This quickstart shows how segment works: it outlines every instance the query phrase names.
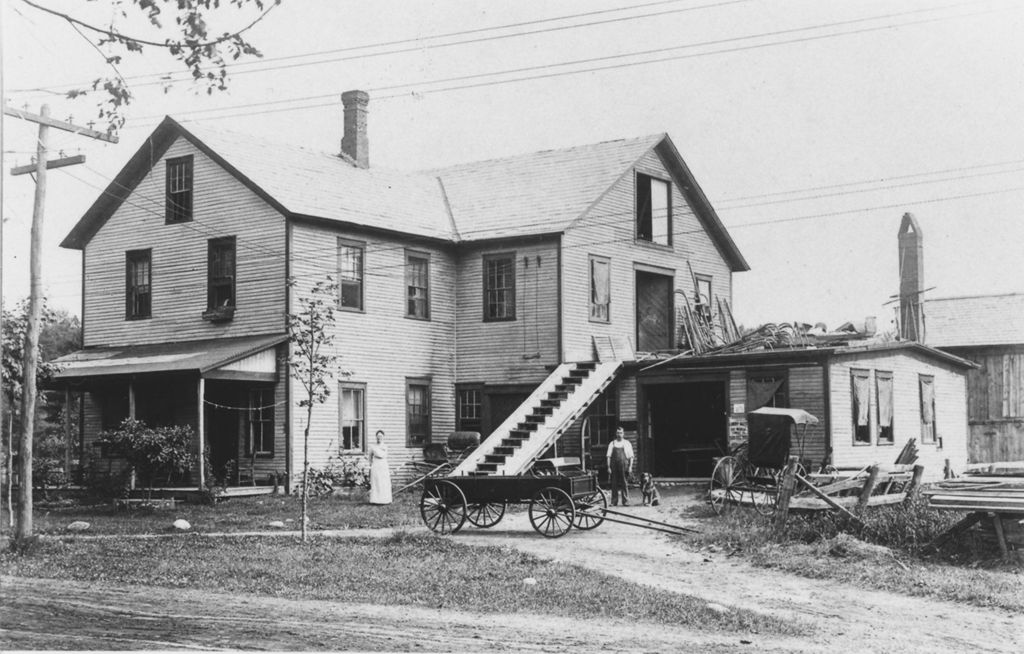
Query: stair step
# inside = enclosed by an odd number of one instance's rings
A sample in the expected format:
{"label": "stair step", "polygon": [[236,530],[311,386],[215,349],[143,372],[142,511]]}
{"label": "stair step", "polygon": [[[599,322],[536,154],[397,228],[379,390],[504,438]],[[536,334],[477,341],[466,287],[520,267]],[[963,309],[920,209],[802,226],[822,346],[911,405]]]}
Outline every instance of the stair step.
{"label": "stair step", "polygon": [[498,463],[483,462],[478,464],[477,469],[478,472],[497,472]]}
{"label": "stair step", "polygon": [[575,364],[575,370],[581,370],[592,371],[596,370],[597,364],[596,362],[581,362]]}
{"label": "stair step", "polygon": [[[503,444],[503,445],[494,448],[491,452],[495,455],[511,456],[515,452],[516,446]],[[505,439],[501,442],[503,443],[510,439]],[[517,441],[517,445],[522,442],[523,441]]]}
{"label": "stair step", "polygon": [[560,393],[571,394],[575,389],[577,385],[575,384],[566,384],[562,383],[555,386],[555,391]]}
{"label": "stair step", "polygon": [[563,377],[562,382],[566,384],[580,385],[583,381],[584,377],[575,375],[567,375],[569,376]]}
{"label": "stair step", "polygon": [[535,408],[534,409],[532,415],[543,415],[548,416],[552,414],[554,410],[554,407],[548,406],[540,406]]}
{"label": "stair step", "polygon": [[532,432],[537,430],[538,423],[525,422],[521,422],[516,426],[516,430],[521,431],[528,431]]}
{"label": "stair step", "polygon": [[548,401],[557,401],[560,403],[569,397],[569,393],[564,391],[552,391],[548,393]]}
{"label": "stair step", "polygon": [[504,454],[489,454],[484,456],[484,463],[493,463],[500,464],[505,462],[507,458]]}
{"label": "stair step", "polygon": [[553,409],[556,408],[562,404],[562,399],[547,398],[539,400],[542,407],[549,407]]}
{"label": "stair step", "polygon": [[547,416],[541,415],[532,414],[526,417],[526,422],[533,424],[542,424],[547,421]]}
{"label": "stair step", "polygon": [[531,435],[530,431],[522,430],[511,430],[508,435],[509,439],[527,440]]}

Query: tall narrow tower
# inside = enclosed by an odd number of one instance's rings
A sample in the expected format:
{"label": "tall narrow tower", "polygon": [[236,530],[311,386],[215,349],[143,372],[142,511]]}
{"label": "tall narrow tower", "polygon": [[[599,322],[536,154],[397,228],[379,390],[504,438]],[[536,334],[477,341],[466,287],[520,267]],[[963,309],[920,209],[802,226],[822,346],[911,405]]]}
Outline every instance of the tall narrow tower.
{"label": "tall narrow tower", "polygon": [[900,226],[898,235],[900,286],[899,294],[900,306],[900,315],[899,334],[902,340],[924,341],[923,291],[924,292],[923,257],[923,234],[915,217],[910,213],[905,213]]}

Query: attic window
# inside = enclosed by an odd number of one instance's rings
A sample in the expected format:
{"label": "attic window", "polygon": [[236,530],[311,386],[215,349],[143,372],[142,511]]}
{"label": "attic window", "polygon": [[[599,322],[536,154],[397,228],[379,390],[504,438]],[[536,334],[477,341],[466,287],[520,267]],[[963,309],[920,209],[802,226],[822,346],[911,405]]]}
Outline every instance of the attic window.
{"label": "attic window", "polygon": [[166,184],[165,215],[167,224],[193,221],[193,159],[191,155],[166,160]]}
{"label": "attic window", "polygon": [[640,240],[667,246],[671,246],[671,183],[640,173],[636,173],[636,238]]}

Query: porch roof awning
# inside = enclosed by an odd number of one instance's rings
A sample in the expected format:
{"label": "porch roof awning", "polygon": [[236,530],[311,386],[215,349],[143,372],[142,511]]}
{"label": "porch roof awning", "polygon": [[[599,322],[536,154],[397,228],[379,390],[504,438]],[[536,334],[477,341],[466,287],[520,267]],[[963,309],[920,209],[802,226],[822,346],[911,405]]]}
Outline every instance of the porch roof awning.
{"label": "porch roof awning", "polygon": [[62,381],[80,381],[92,378],[110,378],[118,376],[174,372],[196,372],[205,377],[261,379],[275,369],[275,357],[266,351],[287,340],[286,334],[268,335],[139,345],[85,348],[52,361],[61,369],[52,376],[52,382],[58,384]]}

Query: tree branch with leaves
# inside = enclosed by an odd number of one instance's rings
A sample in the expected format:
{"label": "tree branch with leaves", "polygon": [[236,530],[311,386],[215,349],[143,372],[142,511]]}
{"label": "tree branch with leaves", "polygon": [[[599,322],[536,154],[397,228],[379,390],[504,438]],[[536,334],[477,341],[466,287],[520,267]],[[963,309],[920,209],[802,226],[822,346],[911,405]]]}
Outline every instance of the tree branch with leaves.
{"label": "tree branch with leaves", "polygon": [[[125,123],[124,108],[132,102],[133,94],[128,83],[117,68],[126,55],[143,53],[146,47],[164,49],[187,69],[194,83],[203,84],[206,94],[228,89],[228,64],[243,57],[262,57],[261,52],[247,39],[246,34],[280,4],[282,0],[111,0],[114,18],[105,24],[97,24],[30,0],[20,0],[28,7],[64,20],[78,35],[87,40],[103,58],[114,74],[97,77],[89,87],[71,89],[66,96],[72,99],[94,93],[102,93],[98,108],[98,118],[107,124],[108,133],[116,133]],[[208,21],[209,12],[220,9],[224,3],[242,11],[251,6],[259,12],[255,18],[239,29],[214,35]],[[173,30],[173,36],[160,40],[122,31],[115,19],[129,20],[141,14],[151,26],[161,32]],[[166,77],[165,93],[173,81]]]}

